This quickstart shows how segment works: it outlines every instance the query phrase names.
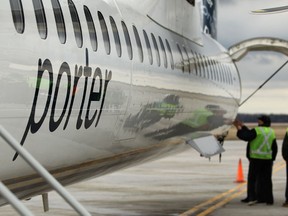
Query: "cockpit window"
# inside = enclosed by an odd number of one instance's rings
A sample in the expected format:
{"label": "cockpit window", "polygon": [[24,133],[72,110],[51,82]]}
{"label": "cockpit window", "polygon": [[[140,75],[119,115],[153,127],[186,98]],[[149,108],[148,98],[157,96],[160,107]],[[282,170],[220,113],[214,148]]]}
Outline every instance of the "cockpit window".
{"label": "cockpit window", "polygon": [[13,20],[16,31],[21,34],[24,32],[25,25],[24,22],[24,14],[21,0],[10,0],[10,4],[12,13]]}
{"label": "cockpit window", "polygon": [[76,40],[77,45],[80,49],[83,45],[83,40],[82,31],[78,14],[75,6],[72,0],[68,0],[69,8],[70,13],[73,25],[75,38]]}
{"label": "cockpit window", "polygon": [[43,6],[42,0],[33,0],[33,4],[35,13],[36,20],[39,34],[42,39],[46,39],[47,37],[47,25],[45,13]]}
{"label": "cockpit window", "polygon": [[61,7],[58,0],[51,0],[54,13],[55,21],[56,23],[58,36],[61,43],[64,44],[66,41],[66,31],[64,19]]}

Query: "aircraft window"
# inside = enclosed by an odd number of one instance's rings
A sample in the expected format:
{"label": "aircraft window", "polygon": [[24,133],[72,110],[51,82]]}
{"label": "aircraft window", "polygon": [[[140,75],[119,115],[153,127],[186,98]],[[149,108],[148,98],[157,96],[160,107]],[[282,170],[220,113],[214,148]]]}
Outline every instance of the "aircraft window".
{"label": "aircraft window", "polygon": [[226,65],[223,65],[223,72],[224,82],[227,83],[227,76]]}
{"label": "aircraft window", "polygon": [[216,81],[220,82],[218,81],[220,81],[219,75],[218,62],[214,60],[213,59],[215,72],[216,77]]}
{"label": "aircraft window", "polygon": [[220,64],[217,60],[217,66],[216,64],[217,72],[218,82],[222,82],[221,77],[221,71]]}
{"label": "aircraft window", "polygon": [[226,64],[225,66],[224,64],[225,73],[225,77],[227,85],[229,83],[229,79],[228,75],[229,71]]}
{"label": "aircraft window", "polygon": [[192,67],[191,72],[193,72],[193,68],[195,68],[195,74],[198,75],[198,65],[196,63],[196,56],[192,50],[191,49],[192,55],[192,59],[191,57],[192,61],[192,63],[190,60],[190,67]]}
{"label": "aircraft window", "polygon": [[230,70],[228,74],[229,76],[230,85],[231,84],[233,84],[232,72],[231,74],[232,68],[231,66],[230,69],[231,67],[231,72]]}
{"label": "aircraft window", "polygon": [[42,40],[47,38],[47,25],[45,13],[43,6],[42,0],[33,0],[33,4],[35,13],[36,20],[39,34]]}
{"label": "aircraft window", "polygon": [[216,81],[214,80],[216,80],[215,72],[214,63],[213,65],[213,60],[212,59],[208,59],[209,64],[211,72],[211,76],[212,80]]}
{"label": "aircraft window", "polygon": [[221,63],[219,65],[220,70],[220,74],[219,72],[220,76],[220,82],[224,83],[222,82],[224,82],[223,71],[223,67]]}
{"label": "aircraft window", "polygon": [[104,43],[105,49],[107,54],[109,55],[111,51],[110,42],[107,26],[104,18],[101,12],[98,11],[98,16],[101,28],[104,41]]}
{"label": "aircraft window", "polygon": [[121,57],[122,54],[121,45],[119,34],[117,26],[113,18],[110,15],[110,21],[113,32],[115,42],[116,46],[116,49],[118,57]]}
{"label": "aircraft window", "polygon": [[203,71],[203,70],[200,58],[199,56],[200,56],[197,52],[196,54],[196,58],[197,62],[196,63],[198,67],[199,71],[199,76],[202,77],[204,72]]}
{"label": "aircraft window", "polygon": [[231,70],[230,70],[228,71],[229,83],[232,84],[233,83],[232,72],[231,74],[232,69],[232,67],[230,66],[228,69],[230,68]]}
{"label": "aircraft window", "polygon": [[10,0],[10,4],[12,13],[13,20],[16,31],[21,34],[24,32],[25,25],[24,18],[24,14],[21,0]]}
{"label": "aircraft window", "polygon": [[226,65],[225,68],[226,68],[226,72],[227,82],[229,84],[231,84],[230,74],[229,65]]}
{"label": "aircraft window", "polygon": [[170,56],[171,69],[173,70],[174,68],[174,61],[171,48],[168,41],[166,40],[168,39],[165,39],[166,43],[166,45],[168,49]]}
{"label": "aircraft window", "polygon": [[228,67],[227,70],[227,80],[230,85],[231,83],[231,75]]}
{"label": "aircraft window", "polygon": [[66,41],[66,32],[64,19],[61,7],[58,0],[51,0],[52,5],[54,13],[55,21],[56,23],[58,36],[61,43],[64,44]]}
{"label": "aircraft window", "polygon": [[179,65],[181,65],[182,71],[183,73],[184,71],[184,60],[182,52],[180,47],[178,43],[177,46],[179,53],[181,57],[181,59],[182,63],[181,61]]}
{"label": "aircraft window", "polygon": [[83,40],[82,31],[78,14],[75,6],[72,0],[68,0],[69,8],[70,13],[73,25],[75,38],[76,40],[77,45],[80,49],[83,45]]}
{"label": "aircraft window", "polygon": [[164,67],[167,68],[168,67],[167,56],[163,42],[160,36],[158,36],[161,48],[163,56],[164,62]]}
{"label": "aircraft window", "polygon": [[133,29],[137,45],[138,49],[138,51],[140,62],[143,62],[143,51],[140,38],[136,27],[133,25]]}
{"label": "aircraft window", "polygon": [[187,0],[188,3],[194,6],[195,6],[195,0]]}
{"label": "aircraft window", "polygon": [[210,74],[209,65],[207,59],[207,57],[205,56],[203,56],[203,62],[205,66],[206,70],[205,69],[206,73],[206,78],[209,79],[210,79]]}
{"label": "aircraft window", "polygon": [[160,56],[158,47],[155,37],[153,33],[151,33],[152,40],[154,45],[154,49],[156,50],[156,57],[159,68],[161,64],[160,60]]}
{"label": "aircraft window", "polygon": [[84,6],[84,11],[85,15],[88,28],[89,32],[90,40],[93,51],[97,51],[98,46],[97,41],[97,36],[95,27],[93,19],[89,9],[87,6]]}
{"label": "aircraft window", "polygon": [[186,67],[184,63],[184,66],[186,69],[187,67],[187,71],[190,73],[191,73],[190,66],[190,62],[188,53],[185,47],[183,45],[183,48],[187,58],[187,61],[185,61],[186,65]]}
{"label": "aircraft window", "polygon": [[207,57],[207,62],[209,69],[210,79],[214,80],[214,74],[213,71],[214,73],[213,69],[213,65],[210,59],[210,58]]}
{"label": "aircraft window", "polygon": [[228,83],[227,76],[226,66],[224,64],[224,82],[227,83]]}
{"label": "aircraft window", "polygon": [[200,58],[200,62],[202,66],[203,70],[203,77],[206,78],[207,78],[207,74],[205,73],[207,73],[205,65],[205,61],[204,57],[200,54],[199,53]]}
{"label": "aircraft window", "polygon": [[209,77],[209,79],[213,80],[214,79],[213,76],[212,69],[209,57],[206,57],[206,61],[208,69]]}
{"label": "aircraft window", "polygon": [[126,25],[123,21],[121,22],[123,31],[125,38],[127,49],[130,61],[131,59],[132,61],[133,56],[133,52],[130,38],[128,30]]}
{"label": "aircraft window", "polygon": [[151,66],[153,63],[153,58],[150,42],[148,36],[145,30],[143,30],[143,33],[147,48],[148,56],[150,64]]}
{"label": "aircraft window", "polygon": [[204,78],[208,78],[207,69],[207,67],[205,66],[207,66],[205,61],[205,57],[200,54],[200,61],[202,65],[203,69],[203,72]]}

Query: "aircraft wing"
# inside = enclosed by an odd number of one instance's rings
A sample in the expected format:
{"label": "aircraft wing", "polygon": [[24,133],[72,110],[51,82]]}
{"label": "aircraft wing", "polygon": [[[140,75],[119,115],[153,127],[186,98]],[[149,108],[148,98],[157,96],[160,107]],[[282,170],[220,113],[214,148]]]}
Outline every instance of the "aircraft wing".
{"label": "aircraft wing", "polygon": [[273,51],[283,53],[283,54],[288,56],[288,41],[276,38],[268,37],[260,37],[258,38],[254,38],[242,41],[232,46],[228,49],[228,52],[231,57],[235,62],[239,61],[250,51]]}

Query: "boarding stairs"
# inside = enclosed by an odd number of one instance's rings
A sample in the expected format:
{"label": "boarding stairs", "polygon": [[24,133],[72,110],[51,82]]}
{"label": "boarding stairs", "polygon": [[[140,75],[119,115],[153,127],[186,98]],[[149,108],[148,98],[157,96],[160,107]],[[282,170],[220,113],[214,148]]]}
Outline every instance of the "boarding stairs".
{"label": "boarding stairs", "polygon": [[[2,126],[0,124],[0,135],[6,143],[18,153],[28,164],[32,168],[40,175],[41,175],[46,182],[76,211],[79,215],[84,216],[92,216],[72,195],[46,170],[27,150],[21,146],[19,142]],[[32,216],[34,215],[6,186],[0,181],[0,193],[7,202],[22,216]],[[48,198],[47,194],[42,195],[43,199],[44,210],[48,208]]]}

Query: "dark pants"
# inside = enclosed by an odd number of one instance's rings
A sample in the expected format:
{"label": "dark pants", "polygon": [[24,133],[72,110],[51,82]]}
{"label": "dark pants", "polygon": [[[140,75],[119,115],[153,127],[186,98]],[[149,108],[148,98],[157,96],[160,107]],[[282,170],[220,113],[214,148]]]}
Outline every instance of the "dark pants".
{"label": "dark pants", "polygon": [[273,196],[272,175],[272,170],[273,162],[274,161],[270,160],[251,159],[249,164],[248,179],[248,187],[247,185],[248,193],[248,197],[250,201],[255,200],[266,203],[273,204],[274,200]]}
{"label": "dark pants", "polygon": [[286,200],[284,201],[288,202],[288,161],[286,161],[286,185],[285,198]]}

